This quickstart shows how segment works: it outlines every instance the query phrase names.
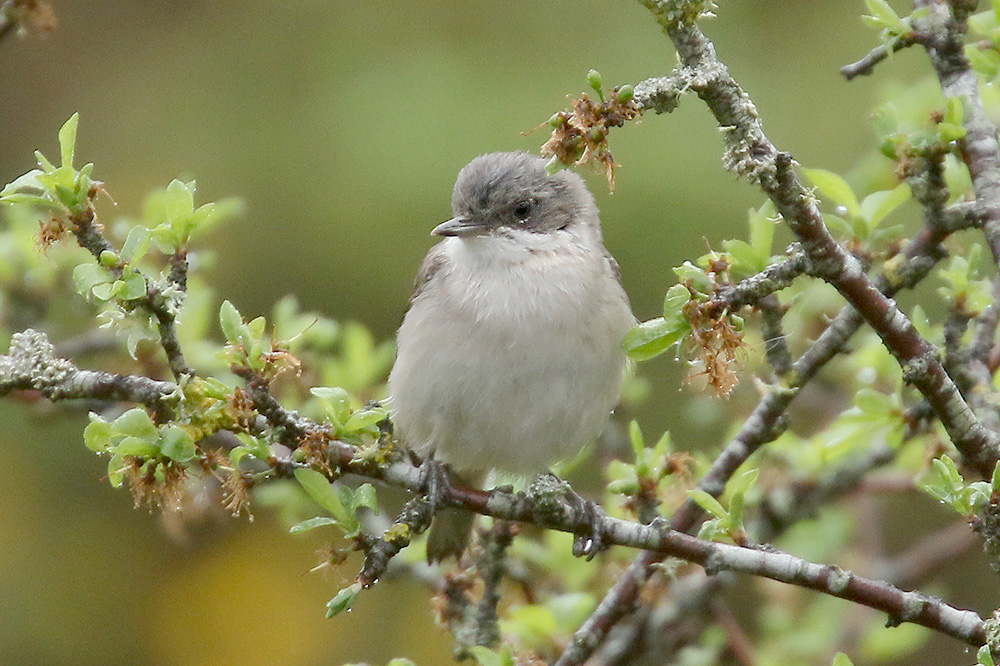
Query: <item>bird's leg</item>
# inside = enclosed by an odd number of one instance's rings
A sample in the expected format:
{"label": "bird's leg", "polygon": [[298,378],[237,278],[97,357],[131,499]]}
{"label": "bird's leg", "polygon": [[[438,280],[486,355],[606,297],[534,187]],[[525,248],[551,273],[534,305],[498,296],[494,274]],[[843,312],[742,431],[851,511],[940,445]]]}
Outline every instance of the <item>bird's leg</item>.
{"label": "bird's leg", "polygon": [[449,468],[445,463],[435,460],[433,455],[428,455],[420,464],[419,468],[420,472],[419,484],[425,497],[428,501],[431,515],[435,515],[441,507],[445,494],[451,483]]}
{"label": "bird's leg", "polygon": [[589,561],[603,548],[603,521],[606,515],[600,505],[585,499],[575,492],[566,482],[550,472],[541,475],[530,484],[525,492],[535,514],[543,522],[552,522],[567,518],[572,522],[580,526],[576,532],[573,548],[573,556],[584,557]]}

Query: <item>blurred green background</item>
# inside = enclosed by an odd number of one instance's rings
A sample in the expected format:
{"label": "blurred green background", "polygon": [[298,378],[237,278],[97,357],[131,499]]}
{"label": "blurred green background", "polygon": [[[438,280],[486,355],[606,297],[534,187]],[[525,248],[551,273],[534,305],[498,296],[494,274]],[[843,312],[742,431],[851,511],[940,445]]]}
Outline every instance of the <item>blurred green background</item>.
{"label": "blurred green background", "polygon": [[[266,312],[284,294],[296,294],[305,308],[366,323],[381,339],[392,335],[400,320],[419,261],[432,243],[428,230],[449,216],[450,191],[458,169],[480,152],[538,148],[546,133],[523,136],[584,88],[587,69],[598,68],[608,86],[668,73],[676,61],[673,49],[641,5],[623,0],[549,0],[383,2],[318,0],[108,1],[51,0],[60,24],[53,34],[0,42],[0,181],[7,182],[33,166],[33,149],[56,153],[55,131],[75,110],[81,113],[77,156],[93,163],[123,213],[136,214],[144,194],[176,177],[198,177],[201,202],[236,195],[246,201],[246,215],[201,240],[218,255],[206,278],[247,316]],[[168,537],[157,518],[131,509],[131,497],[101,482],[105,466],[81,445],[82,417],[65,418],[0,401],[0,664],[334,664],[408,656],[425,665],[448,662],[449,636],[431,625],[426,590],[397,580],[360,599],[355,613],[327,622],[322,605],[355,569],[350,567],[328,579],[301,575],[314,564],[318,540],[291,537],[263,510],[255,523],[229,520],[195,526],[184,544]],[[847,84],[836,70],[871,48],[877,37],[860,24],[861,0],[728,0],[704,26],[731,69],[756,100],[771,138],[805,165],[845,171],[873,146],[868,117],[886,80],[911,81],[928,73],[926,55],[903,53],[870,78]],[[762,203],[760,192],[721,169],[719,131],[701,102],[687,97],[674,115],[645,119],[612,135],[612,150],[622,165],[613,197],[597,173],[586,173],[601,208],[608,248],[617,256],[637,317],[655,316],[675,265],[726,238],[745,234],[745,209]],[[648,433],[670,428],[679,447],[711,450],[723,444],[726,410],[746,410],[755,396],[749,385],[727,405],[692,399],[690,389],[678,393],[678,365],[663,357],[641,368],[655,388],[640,417]],[[910,664],[960,658],[962,648],[945,640]],[[986,609],[991,605],[955,592],[948,599]],[[48,467],[26,464],[45,449]]]}

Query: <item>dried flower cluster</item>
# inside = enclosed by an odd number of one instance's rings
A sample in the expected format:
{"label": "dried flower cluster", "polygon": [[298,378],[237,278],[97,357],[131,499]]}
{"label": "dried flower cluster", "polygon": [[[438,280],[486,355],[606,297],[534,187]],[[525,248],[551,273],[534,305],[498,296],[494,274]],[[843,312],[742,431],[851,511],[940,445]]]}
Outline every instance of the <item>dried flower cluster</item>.
{"label": "dried flower cluster", "polygon": [[631,87],[615,88],[607,100],[593,101],[587,93],[583,93],[580,98],[571,100],[571,109],[555,113],[548,123],[553,126],[551,137],[541,148],[542,156],[552,156],[557,163],[566,166],[581,166],[592,162],[602,167],[608,180],[610,190],[614,192],[615,178],[615,167],[619,166],[614,160],[608,145],[608,133],[610,128],[623,126],[626,122],[641,116],[642,110],[633,99]]}

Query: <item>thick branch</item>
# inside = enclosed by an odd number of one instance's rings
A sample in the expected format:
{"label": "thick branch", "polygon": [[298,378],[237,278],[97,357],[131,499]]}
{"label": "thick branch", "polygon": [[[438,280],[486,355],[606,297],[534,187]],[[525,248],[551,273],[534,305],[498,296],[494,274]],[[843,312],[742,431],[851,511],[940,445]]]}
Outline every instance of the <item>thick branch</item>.
{"label": "thick branch", "polygon": [[97,371],[81,370],[69,361],[55,356],[54,347],[43,333],[29,329],[12,336],[9,352],[5,355],[0,355],[0,397],[14,390],[38,390],[51,400],[84,399],[116,400],[134,402],[156,407],[179,389],[176,384],[141,376],[123,375]]}

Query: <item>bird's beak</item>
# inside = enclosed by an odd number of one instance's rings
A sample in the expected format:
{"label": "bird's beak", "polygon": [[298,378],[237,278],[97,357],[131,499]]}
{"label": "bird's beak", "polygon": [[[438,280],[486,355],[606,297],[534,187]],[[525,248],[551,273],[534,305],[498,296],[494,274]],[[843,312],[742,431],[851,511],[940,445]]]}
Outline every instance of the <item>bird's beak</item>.
{"label": "bird's beak", "polygon": [[431,233],[432,235],[447,236],[465,237],[482,234],[488,232],[488,226],[473,219],[461,216],[457,216],[436,226]]}

